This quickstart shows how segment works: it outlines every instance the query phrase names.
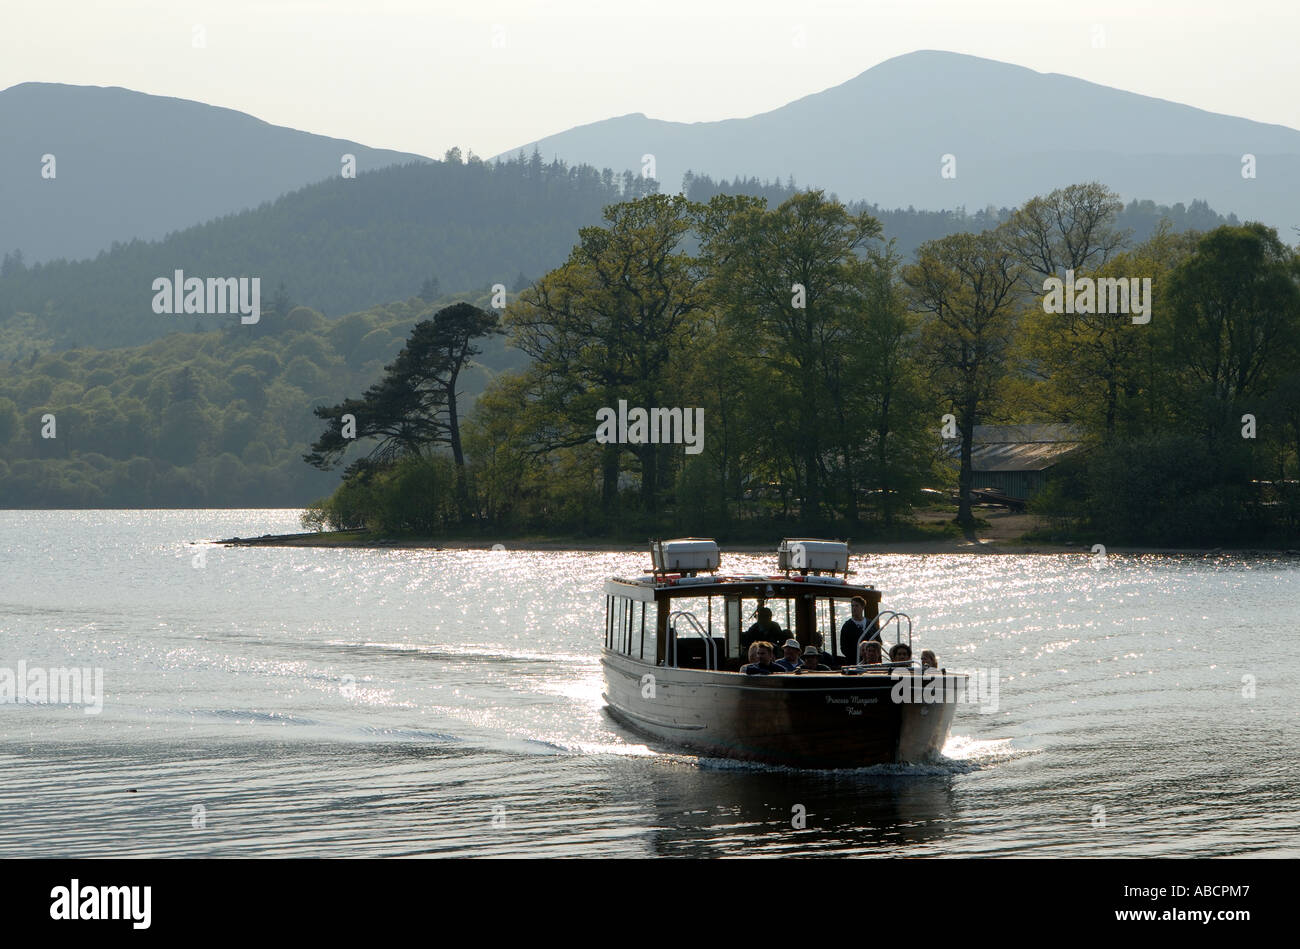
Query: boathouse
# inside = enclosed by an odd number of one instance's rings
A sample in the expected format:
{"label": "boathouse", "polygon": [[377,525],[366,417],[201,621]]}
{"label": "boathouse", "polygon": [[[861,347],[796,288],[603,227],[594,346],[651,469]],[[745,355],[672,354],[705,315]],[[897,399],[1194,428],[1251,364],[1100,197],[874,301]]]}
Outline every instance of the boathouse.
{"label": "boathouse", "polygon": [[[993,488],[1013,498],[1030,499],[1043,489],[1051,468],[1082,447],[1082,434],[1076,426],[1056,423],[996,426],[992,425],[975,425],[972,444],[973,489]],[[948,447],[955,462],[959,458],[960,444],[955,441]]]}

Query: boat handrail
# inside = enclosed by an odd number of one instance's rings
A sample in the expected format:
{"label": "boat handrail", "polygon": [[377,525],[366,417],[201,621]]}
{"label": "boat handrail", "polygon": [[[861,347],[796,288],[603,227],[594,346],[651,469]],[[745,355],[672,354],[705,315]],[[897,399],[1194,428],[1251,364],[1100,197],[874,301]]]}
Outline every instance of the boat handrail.
{"label": "boat handrail", "polygon": [[877,614],[861,633],[856,644],[853,665],[861,665],[861,645],[874,631],[881,632],[881,641],[883,649],[883,631],[891,623],[895,623],[897,630],[897,643],[901,643],[902,626],[900,620],[907,620],[909,654],[912,648],[912,621],[909,615],[898,611],[886,610]]}
{"label": "boat handrail", "polygon": [[676,622],[678,618],[685,619],[690,627],[703,639],[706,645],[705,656],[708,670],[717,671],[716,647],[712,637],[708,633],[693,613],[685,610],[678,610],[670,613],[668,617],[673,644],[672,654],[675,668],[680,668],[678,663],[677,642],[678,636]]}

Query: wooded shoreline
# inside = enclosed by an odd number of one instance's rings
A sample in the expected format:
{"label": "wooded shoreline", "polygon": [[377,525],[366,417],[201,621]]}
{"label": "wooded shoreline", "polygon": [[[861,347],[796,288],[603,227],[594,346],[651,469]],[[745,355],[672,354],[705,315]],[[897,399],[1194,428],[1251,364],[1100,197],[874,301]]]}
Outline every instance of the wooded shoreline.
{"label": "wooded shoreline", "polygon": [[[633,552],[645,546],[631,541],[622,542],[581,538],[464,538],[381,537],[364,530],[296,533],[227,538],[213,542],[226,546],[261,547],[325,547],[359,549],[493,550],[494,544],[500,544],[506,553],[513,551],[573,550],[595,552]],[[929,555],[960,553],[982,555],[1028,555],[1073,554],[1089,559],[1095,557],[1090,548],[1078,544],[1026,543],[1002,539],[953,537],[933,540],[867,542],[851,545],[852,555],[889,554]],[[1107,547],[1107,554],[1153,554],[1209,556],[1223,554],[1251,556],[1300,557],[1300,550],[1241,548],[1149,548]],[[724,552],[755,554],[774,553],[777,544],[719,542]]]}

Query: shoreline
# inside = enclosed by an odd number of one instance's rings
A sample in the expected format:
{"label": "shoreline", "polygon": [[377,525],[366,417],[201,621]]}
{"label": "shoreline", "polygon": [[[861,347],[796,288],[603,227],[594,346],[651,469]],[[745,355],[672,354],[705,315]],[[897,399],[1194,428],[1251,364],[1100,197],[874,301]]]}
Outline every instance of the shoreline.
{"label": "shoreline", "polygon": [[[632,552],[642,547],[634,541],[621,542],[573,538],[468,538],[464,537],[432,538],[394,538],[374,537],[364,530],[313,532],[226,538],[209,542],[228,547],[263,547],[426,550],[493,550],[498,543],[507,551],[549,551]],[[1088,546],[1054,543],[1024,543],[1004,538],[980,538],[973,541],[962,536],[921,540],[872,542],[851,545],[852,555],[881,554],[1057,555],[1070,554],[1091,558],[1095,555]],[[1300,557],[1300,550],[1247,548],[1149,548],[1120,546],[1106,548],[1106,554],[1136,554],[1210,556],[1225,554],[1247,556]],[[720,543],[723,552],[754,554],[773,553],[776,544]]]}

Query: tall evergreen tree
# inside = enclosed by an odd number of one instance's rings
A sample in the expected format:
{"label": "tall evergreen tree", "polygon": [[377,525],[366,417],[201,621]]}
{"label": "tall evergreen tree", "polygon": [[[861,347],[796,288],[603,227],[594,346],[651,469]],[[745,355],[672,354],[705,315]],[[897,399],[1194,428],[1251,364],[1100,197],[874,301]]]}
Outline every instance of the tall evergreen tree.
{"label": "tall evergreen tree", "polygon": [[348,470],[354,473],[410,455],[424,455],[439,446],[450,447],[460,483],[458,490],[463,493],[464,453],[462,445],[458,380],[467,363],[481,352],[475,341],[500,332],[498,316],[465,303],[457,303],[438,312],[432,319],[418,322],[394,362],[385,367],[385,376],[358,399],[350,399],[332,406],[318,406],[313,413],[329,424],[303,460],[325,471],[337,465],[354,440],[345,434],[344,414],[355,417],[355,440],[372,439],[376,441],[366,456]]}

